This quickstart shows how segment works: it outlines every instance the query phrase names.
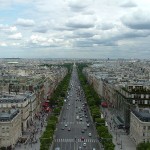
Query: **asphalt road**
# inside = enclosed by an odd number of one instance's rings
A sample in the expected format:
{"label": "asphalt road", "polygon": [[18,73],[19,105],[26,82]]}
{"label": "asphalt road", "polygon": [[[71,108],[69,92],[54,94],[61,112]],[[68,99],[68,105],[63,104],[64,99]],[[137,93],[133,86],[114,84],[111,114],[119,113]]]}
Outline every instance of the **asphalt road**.
{"label": "asphalt road", "polygon": [[[60,118],[59,123],[58,123],[55,135],[54,144],[53,150],[98,150],[102,149],[99,146],[99,141],[97,140],[97,136],[94,129],[93,123],[90,117],[88,109],[86,105],[86,100],[85,100],[83,91],[80,85],[76,69],[76,67],[74,66],[71,79],[70,82],[70,86],[69,84],[70,90],[68,91],[68,95],[64,104]],[[80,121],[80,118],[82,118],[82,121]],[[89,127],[87,127],[87,124],[89,124]],[[84,130],[84,133],[82,133],[82,130]],[[88,136],[90,132],[91,136]],[[71,129],[70,130],[70,131],[67,130]],[[59,148],[61,149],[56,149]]]}

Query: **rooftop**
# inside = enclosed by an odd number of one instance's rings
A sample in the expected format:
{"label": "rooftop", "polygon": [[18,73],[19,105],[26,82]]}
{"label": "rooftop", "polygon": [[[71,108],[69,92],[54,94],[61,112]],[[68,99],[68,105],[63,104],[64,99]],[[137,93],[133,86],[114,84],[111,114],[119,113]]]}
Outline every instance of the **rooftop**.
{"label": "rooftop", "polygon": [[7,112],[0,112],[0,122],[4,122],[11,121],[19,112],[19,110],[17,109],[11,109]]}
{"label": "rooftop", "polygon": [[16,95],[12,94],[8,94],[7,93],[0,95],[0,103],[17,103],[26,101],[27,99],[31,94],[32,93],[24,93]]}
{"label": "rooftop", "polygon": [[144,122],[150,122],[150,109],[136,109],[132,110],[132,112],[135,116],[139,118],[139,120],[143,121]]}

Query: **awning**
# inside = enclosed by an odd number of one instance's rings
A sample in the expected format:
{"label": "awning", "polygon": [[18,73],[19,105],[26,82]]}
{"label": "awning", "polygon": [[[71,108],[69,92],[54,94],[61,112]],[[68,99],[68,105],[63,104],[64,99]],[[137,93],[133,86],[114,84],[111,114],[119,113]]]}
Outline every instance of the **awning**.
{"label": "awning", "polygon": [[42,107],[43,106],[44,107],[48,107],[49,105],[47,102],[43,103]]}

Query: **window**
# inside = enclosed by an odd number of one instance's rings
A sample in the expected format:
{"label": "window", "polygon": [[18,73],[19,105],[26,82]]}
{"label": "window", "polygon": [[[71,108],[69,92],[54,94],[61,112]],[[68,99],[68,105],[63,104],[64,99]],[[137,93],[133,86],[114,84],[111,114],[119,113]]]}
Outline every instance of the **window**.
{"label": "window", "polygon": [[150,126],[148,126],[148,130],[150,130]]}
{"label": "window", "polygon": [[146,128],[146,126],[143,126],[144,131]]}

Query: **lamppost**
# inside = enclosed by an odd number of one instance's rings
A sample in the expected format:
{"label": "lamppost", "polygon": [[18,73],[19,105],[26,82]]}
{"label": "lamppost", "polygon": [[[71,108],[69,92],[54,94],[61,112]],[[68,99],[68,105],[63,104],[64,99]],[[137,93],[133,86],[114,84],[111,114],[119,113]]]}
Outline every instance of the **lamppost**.
{"label": "lamppost", "polygon": [[120,149],[123,149],[122,144],[122,139],[120,134],[120,141],[121,139],[120,144],[121,145]]}

